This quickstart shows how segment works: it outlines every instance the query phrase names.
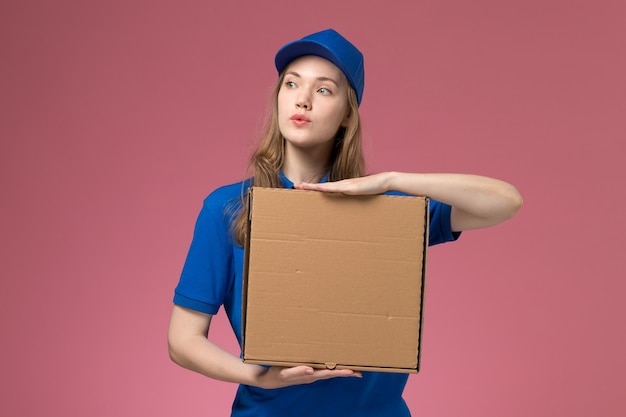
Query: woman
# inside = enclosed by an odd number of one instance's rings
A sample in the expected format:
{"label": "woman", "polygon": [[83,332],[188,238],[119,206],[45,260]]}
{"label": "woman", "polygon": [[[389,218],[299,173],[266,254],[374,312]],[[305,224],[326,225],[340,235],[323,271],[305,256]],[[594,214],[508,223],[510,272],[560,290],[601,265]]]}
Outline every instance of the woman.
{"label": "woman", "polygon": [[364,83],[363,56],[353,45],[334,30],[325,30],[286,45],[278,51],[275,59],[279,80],[274,91],[274,106],[271,119],[259,147],[252,157],[253,178],[215,190],[205,201],[197,222],[193,239],[175,296],[168,337],[170,356],[177,364],[212,378],[240,384],[233,407],[233,416],[410,416],[402,395],[408,375],[320,369],[303,366],[290,368],[268,367],[246,364],[207,339],[211,318],[223,304],[235,333],[241,345],[241,289],[243,269],[243,247],[246,213],[242,208],[242,199],[249,186],[281,187],[351,194],[378,194],[393,191],[431,197],[430,245],[456,240],[461,231],[491,226],[514,216],[522,204],[521,196],[511,184],[485,177],[459,174],[427,174],[388,172],[365,176],[361,142],[361,129],[358,107],[362,99]]}

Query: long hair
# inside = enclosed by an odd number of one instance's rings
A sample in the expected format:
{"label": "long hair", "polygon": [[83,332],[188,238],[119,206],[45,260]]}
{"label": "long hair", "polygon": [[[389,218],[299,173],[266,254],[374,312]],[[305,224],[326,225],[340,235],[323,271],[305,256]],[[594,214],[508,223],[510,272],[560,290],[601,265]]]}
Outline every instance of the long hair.
{"label": "long hair", "polygon": [[[272,108],[258,147],[251,156],[249,167],[252,173],[250,185],[273,188],[283,188],[279,173],[284,163],[285,155],[285,140],[280,132],[278,121],[278,94],[283,83],[285,75],[283,71],[272,93]],[[365,176],[365,165],[362,146],[361,125],[356,94],[353,88],[348,85],[348,101],[349,115],[347,125],[339,129],[335,137],[334,144],[329,163],[329,181],[336,181],[349,178]],[[245,241],[245,237],[248,215],[245,195],[241,195],[241,204],[232,224],[232,232],[236,243],[242,247]]]}

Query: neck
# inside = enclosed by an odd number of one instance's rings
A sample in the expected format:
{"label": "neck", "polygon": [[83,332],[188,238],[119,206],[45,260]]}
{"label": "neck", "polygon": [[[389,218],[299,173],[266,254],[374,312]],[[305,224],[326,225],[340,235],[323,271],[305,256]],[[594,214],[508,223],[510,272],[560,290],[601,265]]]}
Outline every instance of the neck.
{"label": "neck", "polygon": [[293,147],[287,146],[285,150],[285,161],[282,168],[283,174],[293,182],[297,184],[302,182],[313,183],[319,182],[327,172],[329,167],[330,151],[312,152],[308,150],[304,150]]}

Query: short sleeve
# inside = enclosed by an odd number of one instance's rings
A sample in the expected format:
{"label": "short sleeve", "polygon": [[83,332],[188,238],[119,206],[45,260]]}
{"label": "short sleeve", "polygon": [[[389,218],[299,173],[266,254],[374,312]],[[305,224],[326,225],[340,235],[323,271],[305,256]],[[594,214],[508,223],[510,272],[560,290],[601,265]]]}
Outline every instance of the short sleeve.
{"label": "short sleeve", "polygon": [[460,237],[461,232],[453,232],[451,229],[451,206],[432,199],[430,201],[430,219],[429,242],[429,246],[456,240]]}
{"label": "short sleeve", "polygon": [[227,204],[217,191],[206,197],[196,222],[192,240],[181,275],[179,282],[175,290],[174,303],[180,306],[208,314],[216,314],[223,303],[229,290],[232,286],[234,280],[232,243],[229,234],[229,218]]}

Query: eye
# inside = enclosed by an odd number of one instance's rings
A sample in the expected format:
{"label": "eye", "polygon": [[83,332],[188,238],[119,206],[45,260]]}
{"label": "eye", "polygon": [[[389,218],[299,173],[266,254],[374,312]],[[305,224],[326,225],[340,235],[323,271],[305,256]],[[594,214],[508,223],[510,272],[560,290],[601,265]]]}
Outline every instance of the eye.
{"label": "eye", "polygon": [[317,91],[323,95],[329,95],[333,93],[328,89],[323,87],[324,88],[321,88]]}
{"label": "eye", "polygon": [[296,86],[295,82],[291,81],[286,81],[285,84],[286,87],[290,89],[292,89],[296,87]]}

